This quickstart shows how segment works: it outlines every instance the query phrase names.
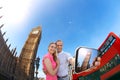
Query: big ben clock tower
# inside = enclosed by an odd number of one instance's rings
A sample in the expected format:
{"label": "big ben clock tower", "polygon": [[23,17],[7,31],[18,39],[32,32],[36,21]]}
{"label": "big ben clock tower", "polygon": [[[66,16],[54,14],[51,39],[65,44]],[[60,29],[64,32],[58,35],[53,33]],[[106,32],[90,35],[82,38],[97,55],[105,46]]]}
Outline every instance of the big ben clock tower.
{"label": "big ben clock tower", "polygon": [[34,63],[36,56],[37,51],[41,37],[41,27],[36,27],[38,28],[33,28],[28,37],[25,43],[23,48],[22,49],[19,59],[18,63],[19,63],[18,67],[21,69],[17,71],[18,75],[18,77],[17,75],[18,80],[33,80],[34,76]]}

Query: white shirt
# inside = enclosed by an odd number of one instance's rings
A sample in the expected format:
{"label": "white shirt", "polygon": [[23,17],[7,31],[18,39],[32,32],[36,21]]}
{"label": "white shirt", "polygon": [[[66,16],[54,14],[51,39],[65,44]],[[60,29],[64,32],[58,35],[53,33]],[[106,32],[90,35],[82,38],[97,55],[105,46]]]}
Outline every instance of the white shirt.
{"label": "white shirt", "polygon": [[68,75],[68,69],[69,59],[73,57],[68,53],[63,51],[59,53],[58,54],[58,58],[60,61],[60,65],[58,70],[57,75],[61,77],[61,76],[65,76]]}

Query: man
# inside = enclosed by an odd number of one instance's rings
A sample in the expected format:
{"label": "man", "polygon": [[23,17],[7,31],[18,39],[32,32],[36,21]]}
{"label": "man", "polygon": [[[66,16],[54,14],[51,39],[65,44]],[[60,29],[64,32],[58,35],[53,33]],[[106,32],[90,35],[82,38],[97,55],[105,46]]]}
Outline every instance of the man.
{"label": "man", "polygon": [[[75,61],[72,56],[68,53],[63,51],[62,48],[63,50],[63,42],[61,40],[57,40],[56,42],[58,55],[58,58],[60,62],[60,65],[57,73],[58,79],[59,80],[69,80],[68,72],[69,68],[68,70],[68,64],[70,64],[74,65],[74,61]],[[100,60],[102,59],[98,57],[98,59],[97,57],[95,62],[94,60],[94,65],[95,67],[87,70],[85,71],[89,71],[93,69],[94,69],[100,65]]]}
{"label": "man", "polygon": [[58,79],[59,80],[69,80],[68,71],[68,67],[69,63],[73,65],[74,63],[74,61],[72,57],[69,53],[65,52],[62,50],[63,46],[63,42],[61,40],[57,40],[56,42],[58,55],[58,58],[60,62],[60,65],[57,73]]}

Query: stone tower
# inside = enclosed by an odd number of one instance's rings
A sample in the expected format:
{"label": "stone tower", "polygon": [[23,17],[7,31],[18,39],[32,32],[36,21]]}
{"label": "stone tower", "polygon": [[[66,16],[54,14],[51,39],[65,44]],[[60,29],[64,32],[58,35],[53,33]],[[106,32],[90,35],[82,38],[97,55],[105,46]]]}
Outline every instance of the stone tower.
{"label": "stone tower", "polygon": [[91,53],[87,53],[83,62],[81,67],[81,71],[85,70],[90,66],[89,61],[90,61]]}
{"label": "stone tower", "polygon": [[34,76],[34,63],[36,56],[37,51],[41,37],[41,27],[36,27],[38,28],[33,28],[28,37],[28,38],[25,43],[23,48],[22,49],[18,62],[16,73],[17,75],[16,76],[16,80],[33,80]]}

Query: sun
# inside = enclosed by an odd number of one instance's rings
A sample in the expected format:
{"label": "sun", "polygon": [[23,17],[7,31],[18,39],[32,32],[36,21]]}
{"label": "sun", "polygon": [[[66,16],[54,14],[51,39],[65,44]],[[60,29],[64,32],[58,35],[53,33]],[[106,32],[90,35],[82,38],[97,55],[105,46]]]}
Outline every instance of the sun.
{"label": "sun", "polygon": [[29,10],[31,2],[31,0],[0,0],[0,7],[2,7],[0,15],[4,16],[3,17],[4,23],[7,24],[18,24],[22,22],[22,20],[23,22],[26,17],[27,17]]}

